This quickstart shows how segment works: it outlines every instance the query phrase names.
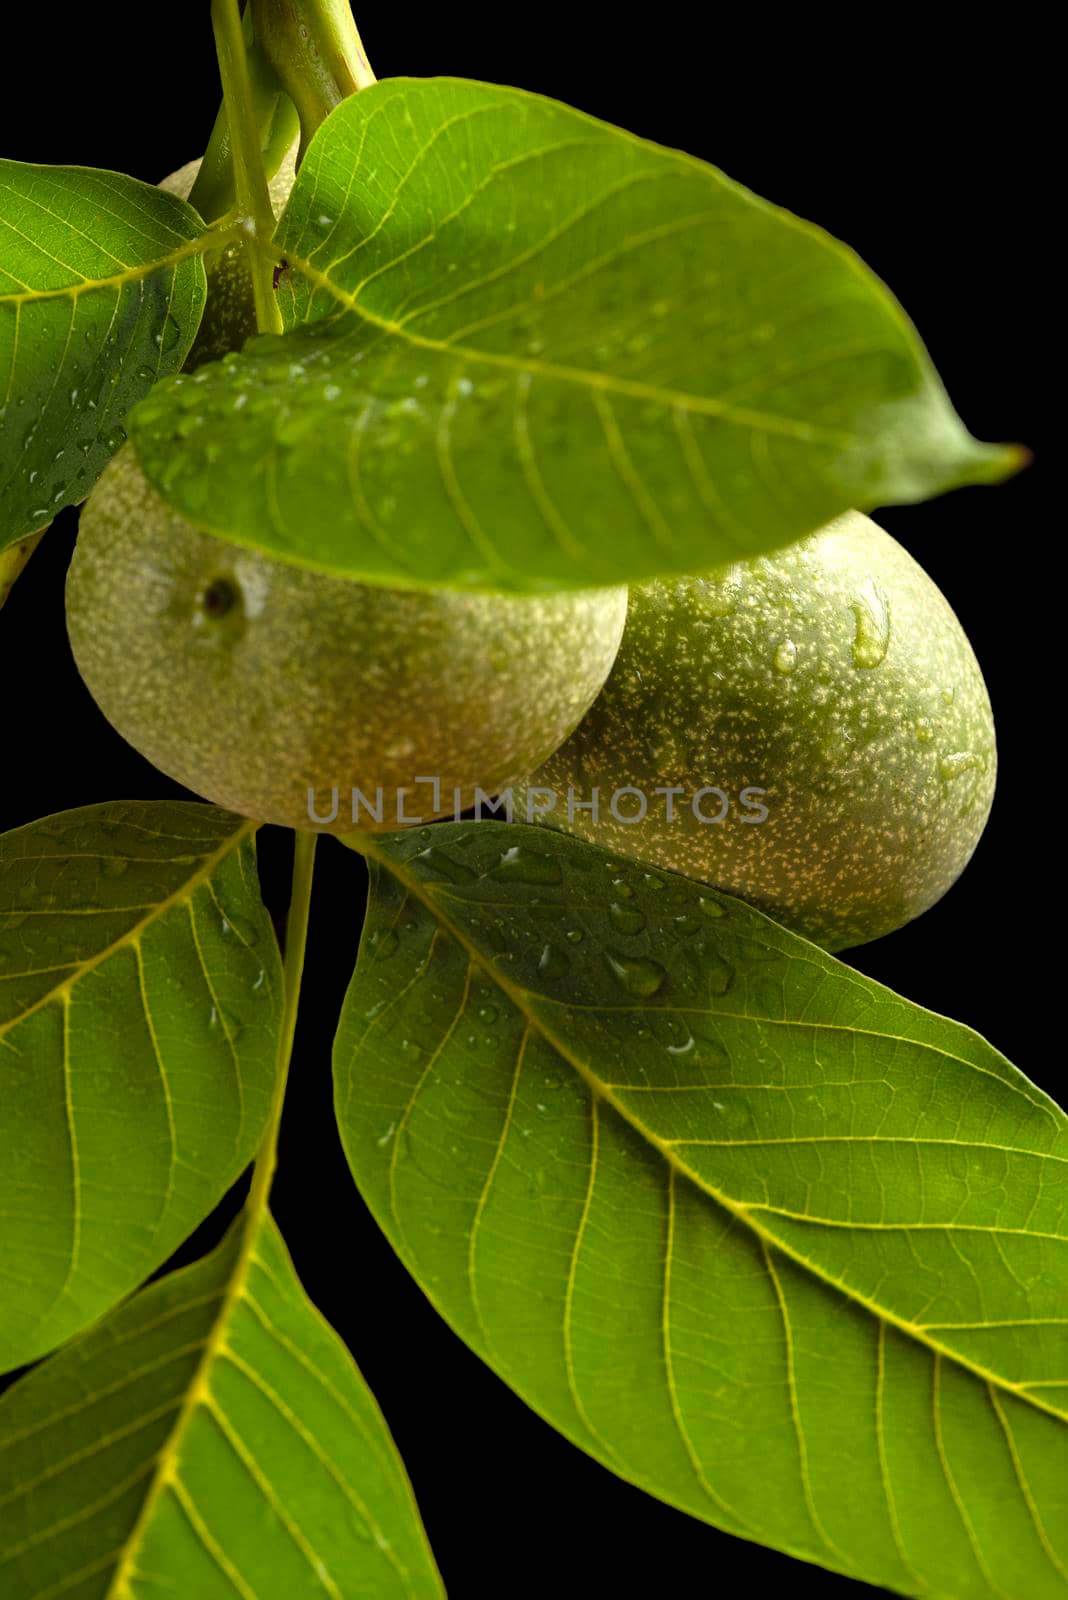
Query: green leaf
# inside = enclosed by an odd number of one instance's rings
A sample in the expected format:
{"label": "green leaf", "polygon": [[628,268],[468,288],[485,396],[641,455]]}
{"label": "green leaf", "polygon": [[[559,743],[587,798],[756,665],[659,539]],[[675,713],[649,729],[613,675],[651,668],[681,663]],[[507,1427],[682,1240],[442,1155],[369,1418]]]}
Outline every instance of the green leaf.
{"label": "green leaf", "polygon": [[198,253],[204,225],[190,205],[154,187],[121,174],[74,167],[48,167],[3,160],[0,169],[0,549],[39,528],[63,508],[84,498],[125,436],[126,413],[160,379],[179,370],[195,335],[205,295],[205,269]]}
{"label": "green leaf", "polygon": [[0,1264],[0,1371],[40,1356],[105,1311],[152,1272],[205,1217],[252,1158],[265,1126],[276,1072],[282,984],[277,944],[257,887],[253,824],[202,804],[113,803],[65,813],[0,836],[0,1086],[5,1134],[0,1143],[0,1205],[4,1243]]}
{"label": "green leaf", "polygon": [[287,336],[257,339],[238,355],[168,385],[137,410],[130,426],[143,467],[164,496],[198,525],[294,561],[379,583],[487,588],[581,587],[698,570],[791,541],[853,505],[862,509],[1002,476],[1018,463],[1014,453],[974,442],[955,415],[911,325],[883,286],[840,243],[750,194],[711,168],[530,93],[460,80],[389,80],[342,103],[314,137],[276,234]]}
{"label": "green leaf", "polygon": [[903,1594],[1052,1600],[1068,1593],[1067,1123],[1063,1113],[975,1033],[901,999],[745,906],[708,888],[540,829],[463,823],[352,841],[370,861],[373,902],[336,1047],[338,1122],[358,1185],[410,1270],[455,1330],[540,1413],[620,1476],[727,1530]]}
{"label": "green leaf", "polygon": [[4,550],[0,551],[0,608],[2,608],[15,584],[43,534],[47,531],[47,526]]}
{"label": "green leaf", "polygon": [[443,1592],[421,1530],[411,1491],[381,1414],[345,1348],[306,1298],[273,1220],[262,1213],[239,1221],[212,1256],[155,1284],[14,1386],[0,1403],[0,1587],[6,1600],[57,1595],[134,1598],[163,1592],[197,1600],[267,1600],[267,1596],[440,1596]]}

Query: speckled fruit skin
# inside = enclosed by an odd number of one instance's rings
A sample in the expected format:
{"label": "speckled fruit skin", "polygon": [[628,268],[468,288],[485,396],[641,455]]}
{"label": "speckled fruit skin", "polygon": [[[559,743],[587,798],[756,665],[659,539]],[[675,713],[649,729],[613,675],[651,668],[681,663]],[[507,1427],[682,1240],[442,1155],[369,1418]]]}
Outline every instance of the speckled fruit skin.
{"label": "speckled fruit skin", "polygon": [[[194,342],[183,368],[188,372],[209,361],[220,359],[231,350],[239,350],[248,339],[257,333],[252,284],[244,248],[239,242],[206,257],[208,281],[206,307]],[[295,181],[298,143],[295,142],[267,187],[276,216],[284,207]],[[202,163],[197,158],[161,180],[159,188],[187,200]]]}
{"label": "speckled fruit skin", "polygon": [[[529,781],[566,795],[569,785],[585,800],[596,784],[602,797],[599,821],[577,809],[568,824],[562,797],[546,821],[642,860],[677,870],[741,896],[794,930],[833,951],[870,941],[908,922],[936,902],[957,878],[976,847],[990,810],[997,770],[993,719],[980,668],[959,623],[940,591],[904,549],[867,517],[852,512],[769,558],[745,562],[717,575],[643,585],[632,590],[625,636],[607,686],[578,730]],[[610,795],[631,784],[650,796],[646,820],[619,823],[607,808]],[[731,806],[723,823],[697,821],[689,797],[704,784],[725,790]],[[737,799],[747,785],[766,789],[767,821],[742,822],[756,811]],[[670,825],[655,786],[683,785]],[[700,802],[706,814],[716,816],[723,805],[714,795]],[[639,803],[621,798],[616,806],[625,815]]]}
{"label": "speckled fruit skin", "polygon": [[[112,460],[84,508],[67,584],[67,628],[79,670],[105,716],[130,743],[165,773],[224,808],[264,821],[309,829],[308,790],[316,789],[316,812],[326,818],[334,785],[341,803],[329,831],[352,832],[351,787],[373,799],[379,785],[385,790],[381,827],[397,827],[396,787],[406,789],[402,821],[452,813],[454,787],[470,805],[476,786],[495,794],[541,762],[573,731],[607,678],[626,617],[626,591],[618,588],[536,598],[375,588],[284,564],[200,532],[171,511],[147,482],[129,445]],[[430,786],[415,779],[440,778],[442,803],[435,810]],[[234,602],[220,615],[217,596],[221,582]],[[360,827],[373,825],[361,808]]]}

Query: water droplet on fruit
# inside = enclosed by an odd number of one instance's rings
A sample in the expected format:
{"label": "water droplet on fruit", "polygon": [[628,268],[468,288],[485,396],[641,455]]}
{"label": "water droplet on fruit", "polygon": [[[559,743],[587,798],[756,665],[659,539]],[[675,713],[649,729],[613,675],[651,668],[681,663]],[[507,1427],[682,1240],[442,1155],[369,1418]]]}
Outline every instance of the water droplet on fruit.
{"label": "water droplet on fruit", "polygon": [[493,880],[512,881],[534,885],[560,883],[563,876],[558,863],[548,856],[521,846],[513,846],[502,853],[498,862],[486,875]]}
{"label": "water droplet on fruit", "polygon": [[871,669],[880,665],[885,658],[889,647],[890,631],[890,614],[888,596],[868,577],[860,586],[851,605],[855,619],[855,631],[852,652],[854,666],[863,669]]}
{"label": "water droplet on fruit", "polygon": [[605,960],[612,974],[628,992],[641,998],[648,998],[656,994],[662,987],[667,975],[666,971],[659,963],[649,959],[631,957],[609,950],[605,954]]}
{"label": "water droplet on fruit", "polygon": [[612,902],[609,907],[608,916],[612,925],[618,932],[629,935],[635,935],[641,933],[646,925],[646,919],[642,912],[636,908],[617,902]]}
{"label": "water droplet on fruit", "polygon": [[796,643],[790,639],[785,639],[777,647],[774,654],[773,663],[775,670],[781,674],[787,675],[792,674],[796,667],[797,662],[798,650]]}
{"label": "water droplet on fruit", "polygon": [[732,565],[728,570],[726,577],[719,581],[708,581],[704,591],[703,611],[709,616],[716,618],[726,617],[736,610],[742,591],[741,570],[737,565]]}
{"label": "water droplet on fruit", "polygon": [[954,780],[969,770],[973,770],[981,765],[980,758],[974,753],[966,751],[958,751],[947,755],[940,763],[939,771],[942,779],[947,782]]}

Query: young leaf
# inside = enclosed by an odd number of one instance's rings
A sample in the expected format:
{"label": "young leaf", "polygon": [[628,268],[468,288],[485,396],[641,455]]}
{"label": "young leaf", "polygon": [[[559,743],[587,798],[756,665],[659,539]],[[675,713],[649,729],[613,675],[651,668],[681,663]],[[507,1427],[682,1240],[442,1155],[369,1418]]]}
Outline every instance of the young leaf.
{"label": "young leaf", "polygon": [[200,804],[113,803],[65,813],[0,836],[0,1086],[5,1134],[0,1144],[0,1196],[4,1241],[0,1270],[0,1371],[40,1356],[108,1309],[159,1265],[210,1211],[253,1156],[266,1122],[276,1071],[282,980],[276,941],[257,886],[252,823]]}
{"label": "young leaf", "polygon": [[380,1413],[346,1349],[305,1297],[281,1237],[268,1214],[240,1218],[214,1254],[152,1286],[14,1386],[0,1403],[0,1588],[8,1600],[50,1595],[137,1597],[163,1592],[204,1600],[266,1600],[266,1596],[440,1596],[443,1592],[421,1529],[408,1481]]}
{"label": "young leaf", "polygon": [[0,171],[0,549],[40,527],[64,507],[83,499],[124,437],[126,412],[161,378],[179,370],[197,329],[205,293],[205,273],[197,242],[205,229],[193,208],[171,195],[124,175],[82,168],[38,166],[3,160]]}
{"label": "young leaf", "polygon": [[925,497],[956,485],[1001,477],[1016,464],[1012,452],[975,443],[952,410],[916,334],[885,288],[838,242],[730,182],[714,169],[533,94],[466,81],[392,79],[341,103],[313,139],[275,238],[287,336],[255,340],[242,354],[170,384],[139,408],[130,424],[140,460],[161,493],[197,524],[289,559],[378,583],[508,588],[581,587],[698,570],[791,541],[846,509]]}
{"label": "young leaf", "polygon": [[373,902],[336,1046],[336,1096],[340,1127],[356,1182],[412,1273],[457,1331],[539,1412],[619,1475],[724,1529],[906,1595],[1063,1597],[1068,1583],[1067,1119],[974,1032],[908,1003],[734,899],[546,830],[463,823],[358,842],[370,862]]}

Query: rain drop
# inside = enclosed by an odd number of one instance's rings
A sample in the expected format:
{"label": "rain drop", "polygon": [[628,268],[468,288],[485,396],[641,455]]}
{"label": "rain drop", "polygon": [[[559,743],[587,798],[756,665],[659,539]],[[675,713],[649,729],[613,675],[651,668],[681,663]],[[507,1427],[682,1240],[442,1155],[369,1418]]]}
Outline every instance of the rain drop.
{"label": "rain drop", "polygon": [[942,781],[951,782],[969,770],[973,770],[981,765],[979,757],[975,753],[964,751],[958,751],[948,755],[941,761],[939,770]]}
{"label": "rain drop", "polygon": [[476,873],[464,863],[456,860],[439,847],[432,845],[414,855],[414,859],[438,874],[447,881],[456,884],[472,881],[476,878]]}
{"label": "rain drop", "polygon": [[869,578],[864,580],[851,604],[855,619],[855,630],[852,652],[854,666],[863,669],[872,669],[880,665],[886,657],[890,636],[890,614],[888,596]]}
{"label": "rain drop", "polygon": [[646,919],[642,912],[635,907],[612,901],[608,912],[609,920],[616,931],[628,935],[636,935],[642,932],[646,925]]}
{"label": "rain drop", "polygon": [[376,930],[369,935],[368,945],[375,960],[385,960],[394,955],[399,945],[399,939],[395,930],[391,929]]}
{"label": "rain drop", "polygon": [[569,959],[565,952],[552,943],[546,943],[541,952],[538,963],[538,971],[545,979],[556,979],[565,976],[570,969]]}
{"label": "rain drop", "polygon": [[609,950],[605,952],[605,960],[612,974],[629,993],[641,998],[648,998],[656,994],[663,986],[667,973],[660,964],[650,959],[635,958]]}
{"label": "rain drop", "polygon": [[558,863],[549,856],[522,846],[513,846],[503,852],[498,862],[487,874],[489,878],[501,881],[514,881],[532,885],[555,884],[561,882],[562,874]]}
{"label": "rain drop", "polygon": [[790,639],[785,639],[776,648],[773,659],[773,664],[776,671],[785,676],[793,673],[797,664],[798,649],[796,643]]}

